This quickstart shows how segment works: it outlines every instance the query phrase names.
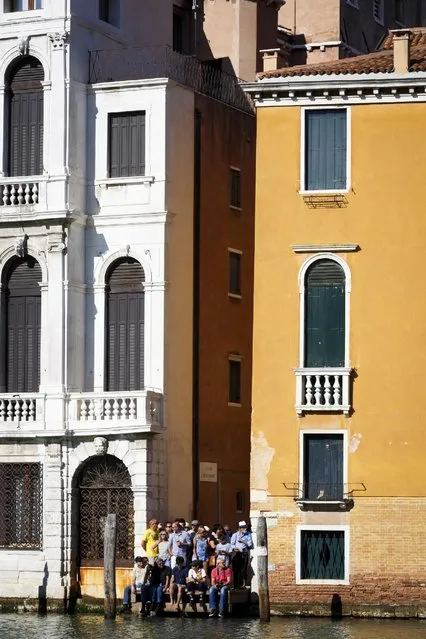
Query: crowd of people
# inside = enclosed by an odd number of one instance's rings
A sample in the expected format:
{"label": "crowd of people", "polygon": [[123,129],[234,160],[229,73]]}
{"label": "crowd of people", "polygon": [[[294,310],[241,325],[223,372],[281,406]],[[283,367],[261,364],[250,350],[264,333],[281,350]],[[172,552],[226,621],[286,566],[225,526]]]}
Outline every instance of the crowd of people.
{"label": "crowd of people", "polygon": [[245,521],[239,521],[238,531],[232,532],[229,527],[215,524],[211,529],[194,519],[189,525],[183,518],[163,524],[154,518],[149,521],[149,526],[142,538],[142,554],[136,557],[133,571],[132,584],[126,587],[124,592],[122,612],[131,611],[131,596],[139,593],[141,600],[140,614],[145,617],[152,613],[161,614],[165,607],[164,598],[167,593],[170,597],[170,601],[177,612],[184,613],[187,602],[195,610],[198,602],[207,613],[206,599],[208,593],[209,617],[226,616],[228,607],[228,593],[230,588],[245,588],[250,554],[253,544],[251,531]]}

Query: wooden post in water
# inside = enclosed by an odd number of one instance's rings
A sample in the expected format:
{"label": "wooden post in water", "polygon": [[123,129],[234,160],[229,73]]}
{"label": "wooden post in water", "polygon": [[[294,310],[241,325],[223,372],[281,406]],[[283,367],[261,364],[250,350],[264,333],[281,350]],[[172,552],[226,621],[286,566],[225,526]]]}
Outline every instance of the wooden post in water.
{"label": "wooden post in water", "polygon": [[115,577],[116,549],[116,514],[108,514],[106,520],[104,538],[104,589],[105,593],[104,602],[104,617],[108,619],[115,619],[116,615],[116,581]]}
{"label": "wooden post in water", "polygon": [[257,575],[258,585],[259,607],[259,616],[261,621],[266,622],[270,622],[270,604],[269,597],[268,574],[268,552],[267,529],[266,517],[260,516],[258,520],[257,529]]}

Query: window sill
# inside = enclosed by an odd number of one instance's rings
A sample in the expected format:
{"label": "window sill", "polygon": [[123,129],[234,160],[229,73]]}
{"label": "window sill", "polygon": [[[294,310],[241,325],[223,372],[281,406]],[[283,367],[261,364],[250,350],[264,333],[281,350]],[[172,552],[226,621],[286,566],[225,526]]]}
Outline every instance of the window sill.
{"label": "window sill", "polygon": [[103,187],[108,188],[116,186],[121,186],[143,184],[147,184],[149,185],[155,182],[155,176],[132,176],[130,177],[108,178],[101,179],[95,181],[95,185]]}
{"label": "window sill", "polygon": [[241,206],[238,206],[230,204],[229,207],[230,209],[235,211],[242,212],[242,210],[243,210]]}
{"label": "window sill", "polygon": [[228,297],[232,299],[240,300],[242,299],[242,295],[237,293],[228,292]]}
{"label": "window sill", "polygon": [[242,408],[242,403],[230,402],[228,400],[228,406],[231,407],[235,407]]}
{"label": "window sill", "polygon": [[42,17],[45,13],[45,8],[41,9],[32,9],[17,11],[3,11],[2,14],[6,20],[11,19],[31,18],[38,17]]}
{"label": "window sill", "polygon": [[333,586],[342,585],[350,585],[349,579],[335,579],[337,580],[329,579],[320,580],[318,579],[296,579],[296,585],[313,585],[317,586],[324,585],[329,585]]}
{"label": "window sill", "polygon": [[380,19],[375,16],[374,17],[374,21],[381,26],[384,27],[384,20],[385,19],[381,18]]}
{"label": "window sill", "polygon": [[327,190],[328,189],[308,190],[299,190],[299,195],[304,196],[312,196],[335,195],[341,195],[348,194],[350,190],[347,186],[345,189]]}

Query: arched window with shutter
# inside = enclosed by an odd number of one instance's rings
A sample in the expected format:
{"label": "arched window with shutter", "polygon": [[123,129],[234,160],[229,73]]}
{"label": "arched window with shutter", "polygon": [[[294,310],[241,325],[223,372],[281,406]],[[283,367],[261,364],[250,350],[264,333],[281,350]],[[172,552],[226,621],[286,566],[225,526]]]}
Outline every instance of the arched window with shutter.
{"label": "arched window with shutter", "polygon": [[107,273],[106,280],[106,364],[105,391],[131,391],[144,389],[144,283],[145,277],[143,269],[139,262],[132,258],[123,258],[113,263]]}
{"label": "arched window with shutter", "polygon": [[313,263],[306,272],[305,279],[305,315],[304,338],[304,367],[309,368],[345,367],[345,274],[343,269],[336,261],[329,259],[321,259]]}
{"label": "arched window with shutter", "polygon": [[3,357],[2,368],[5,390],[10,393],[35,393],[39,392],[40,376],[41,301],[41,295],[40,284],[42,277],[40,264],[31,256],[23,258],[14,258],[5,266],[2,285],[2,316],[1,337]]}
{"label": "arched window with shutter", "polygon": [[5,82],[6,89],[5,100],[5,129],[8,133],[5,137],[5,155],[6,159],[5,170],[9,176],[22,176],[41,175],[43,171],[43,136],[44,98],[43,89],[44,71],[41,62],[32,56],[22,56],[11,63],[6,73]]}

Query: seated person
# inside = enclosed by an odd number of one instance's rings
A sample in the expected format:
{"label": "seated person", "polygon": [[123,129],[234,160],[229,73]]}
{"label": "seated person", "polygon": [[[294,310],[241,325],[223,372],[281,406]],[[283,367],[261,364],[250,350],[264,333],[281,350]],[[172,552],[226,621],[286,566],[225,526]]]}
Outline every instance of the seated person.
{"label": "seated person", "polygon": [[171,576],[171,569],[165,563],[161,557],[157,557],[152,568],[150,578],[150,600],[154,610],[158,613],[163,609],[163,593],[169,589]]}
{"label": "seated person", "polygon": [[136,595],[137,591],[141,593],[141,599],[143,607],[145,607],[148,593],[150,568],[147,557],[136,556],[135,559],[135,564],[132,575],[132,584],[124,588],[123,605],[120,612],[131,612],[131,595],[132,591]]}
{"label": "seated person", "polygon": [[200,603],[204,606],[204,595],[207,590],[207,574],[203,566],[203,562],[196,560],[192,562],[191,567],[188,573],[187,582],[187,589],[190,595],[190,604],[195,606],[195,591],[199,592]]}
{"label": "seated person", "polygon": [[176,609],[179,613],[181,611],[180,604],[183,603],[183,596],[185,592],[186,588],[186,579],[188,575],[188,568],[185,567],[185,558],[179,555],[176,559],[176,564],[172,571],[171,583],[170,584],[170,591],[171,601],[176,604]]}
{"label": "seated person", "polygon": [[217,605],[219,602],[219,616],[222,617],[227,613],[228,605],[228,593],[232,579],[231,569],[229,567],[225,567],[223,559],[218,559],[216,568],[213,569],[211,575],[211,585],[209,593],[209,600],[210,612],[209,617],[217,617]]}

